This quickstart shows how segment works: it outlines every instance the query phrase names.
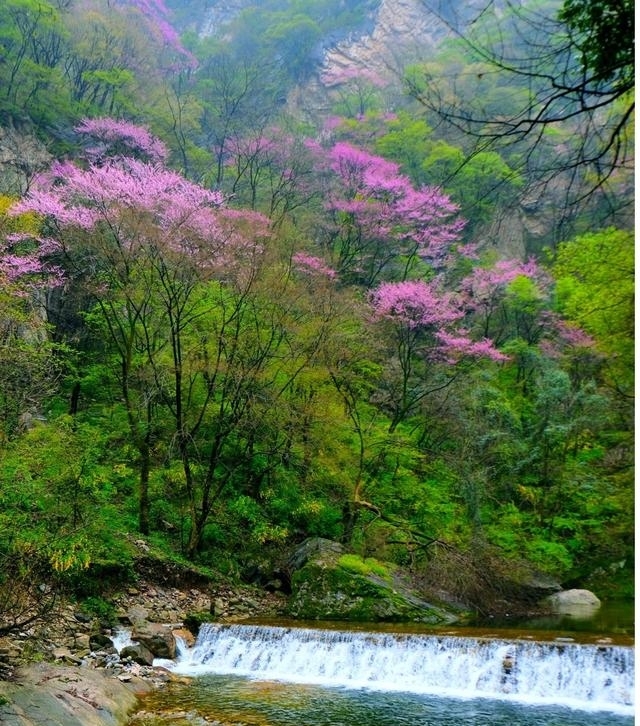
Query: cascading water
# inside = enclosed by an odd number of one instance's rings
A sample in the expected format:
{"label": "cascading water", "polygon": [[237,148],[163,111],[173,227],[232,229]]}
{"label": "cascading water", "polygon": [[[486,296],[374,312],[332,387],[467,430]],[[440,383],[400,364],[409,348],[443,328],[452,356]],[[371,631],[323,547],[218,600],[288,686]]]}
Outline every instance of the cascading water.
{"label": "cascading water", "polygon": [[449,636],[369,633],[296,628],[207,624],[202,627],[195,646],[189,649],[180,643],[178,660],[170,666],[176,672],[189,675],[232,674],[263,680],[273,680],[465,698],[485,697],[534,704],[558,704],[588,710],[607,710],[633,715],[634,693],[634,652],[632,647],[485,639]]}
{"label": "cascading water", "polygon": [[124,647],[132,645],[137,644],[137,641],[132,640],[131,635],[131,630],[122,628],[116,630],[112,635],[111,639],[115,648],[119,653]]}

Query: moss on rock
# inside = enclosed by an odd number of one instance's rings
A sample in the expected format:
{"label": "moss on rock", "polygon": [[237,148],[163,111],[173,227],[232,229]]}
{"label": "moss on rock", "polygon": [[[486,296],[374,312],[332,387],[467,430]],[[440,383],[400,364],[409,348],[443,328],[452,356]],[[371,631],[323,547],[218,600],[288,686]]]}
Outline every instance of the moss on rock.
{"label": "moss on rock", "polygon": [[363,560],[356,555],[333,552],[328,556],[325,549],[320,556],[308,559],[306,564],[292,574],[292,593],[287,613],[296,618],[369,622],[398,622],[413,621],[433,624],[455,622],[458,617],[441,608],[425,602],[407,588],[392,566],[372,559]]}

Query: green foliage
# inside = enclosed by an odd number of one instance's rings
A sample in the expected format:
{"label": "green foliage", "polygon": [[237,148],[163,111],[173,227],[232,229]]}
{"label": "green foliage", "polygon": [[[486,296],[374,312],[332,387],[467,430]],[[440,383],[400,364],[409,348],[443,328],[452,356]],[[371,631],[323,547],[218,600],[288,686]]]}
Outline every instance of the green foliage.
{"label": "green foliage", "polygon": [[624,230],[608,229],[598,232],[582,235],[559,246],[552,264],[552,271],[557,281],[556,290],[558,308],[568,319],[572,320],[595,338],[599,349],[606,355],[606,373],[609,384],[621,393],[630,392],[633,385],[634,347],[633,343],[635,306],[634,301],[634,237],[632,233]]}
{"label": "green foliage", "polygon": [[633,40],[634,22],[634,3],[630,0],[586,0],[565,0],[558,16],[575,35],[574,41],[582,54],[581,63],[587,75],[593,73],[598,80],[613,81],[619,86],[628,87],[634,84],[634,44]]}
{"label": "green foliage", "polygon": [[[548,267],[555,284],[521,275],[505,285],[483,311],[469,310],[464,324],[498,342],[508,362],[466,361],[453,372],[445,361],[424,357],[431,342],[416,333],[411,357],[393,358],[388,330],[371,327],[366,289],[301,274],[290,265],[296,251],[317,249],[327,221],[328,174],[311,155],[302,136],[310,131],[280,115],[289,88],[316,70],[320,39],[359,27],[378,3],[337,0],[270,0],[248,6],[218,39],[189,41],[201,65],[175,74],[146,65],[160,50],[128,17],[99,2],[90,8],[29,0],[9,0],[0,18],[0,111],[60,129],[57,150],[77,151],[69,127],[82,115],[117,115],[150,123],[172,146],[172,163],[186,175],[231,192],[236,216],[223,246],[235,239],[243,206],[269,213],[273,229],[255,250],[255,266],[224,265],[205,283],[184,258],[141,252],[125,261],[113,235],[69,231],[64,250],[78,249],[64,288],[48,297],[52,325],[3,279],[0,294],[0,558],[21,563],[43,557],[45,569],[85,600],[83,606],[100,618],[111,616],[102,587],[133,576],[139,497],[148,478],[148,544],[170,562],[194,560],[233,576],[268,556],[276,560],[292,544],[312,535],[347,541],[360,553],[339,560],[345,573],[391,578],[382,558],[426,571],[437,539],[468,553],[478,544],[499,547],[506,567],[522,559],[566,581],[579,581],[633,557],[632,396],[634,381],[633,235],[616,229],[589,232],[561,244]],[[331,133],[397,162],[414,183],[439,186],[460,205],[470,241],[495,221],[521,189],[525,148],[482,150],[403,100],[397,118],[385,117],[378,85],[362,80],[344,84],[338,104],[350,117]],[[407,76],[418,87],[428,75],[448,99],[442,80],[458,70],[460,98],[478,97],[490,113],[510,114],[529,89],[507,85],[476,58],[465,58],[457,46]],[[393,274],[429,279],[440,273],[452,291],[475,261],[464,259],[445,269],[405,254]],[[6,216],[9,199],[0,197],[0,235],[39,231],[35,218]],[[564,345],[557,318],[590,334],[594,345]],[[541,156],[572,141],[566,132],[546,131]],[[148,217],[141,213],[130,227],[147,241],[153,239]],[[588,36],[583,16],[566,17],[575,30]],[[620,577],[618,591],[629,592],[629,570]],[[394,417],[401,394],[412,404]],[[105,287],[87,303],[99,277]],[[397,395],[399,379],[412,388]]]}
{"label": "green foliage", "polygon": [[355,554],[343,554],[338,561],[338,566],[353,573],[365,576],[371,575],[375,575],[389,581],[391,580],[391,575],[389,566],[372,558],[368,558],[364,559]]}
{"label": "green foliage", "polygon": [[110,602],[102,597],[91,596],[82,601],[80,608],[82,612],[97,619],[101,622],[111,624],[115,624],[117,619],[114,605]]}

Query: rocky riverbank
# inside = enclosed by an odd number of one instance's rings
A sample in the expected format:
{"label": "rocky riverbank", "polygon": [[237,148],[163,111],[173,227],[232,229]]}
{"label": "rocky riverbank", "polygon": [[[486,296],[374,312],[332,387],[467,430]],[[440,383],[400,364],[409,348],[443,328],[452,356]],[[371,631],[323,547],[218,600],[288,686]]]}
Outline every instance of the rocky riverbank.
{"label": "rocky riverbank", "polygon": [[[281,596],[258,589],[223,586],[183,589],[142,581],[109,599],[113,608],[109,622],[99,615],[91,616],[72,602],[60,603],[44,622],[0,640],[0,664],[4,680],[0,680],[0,722],[5,726],[112,726],[124,723],[136,706],[138,695],[150,689],[164,686],[174,678],[167,670],[151,666],[155,658],[175,655],[175,632],[187,640],[193,635],[183,627],[186,621],[194,630],[199,620],[208,618],[231,622],[251,617],[279,614],[282,604]],[[118,631],[121,627],[130,630],[138,645],[118,650]]]}

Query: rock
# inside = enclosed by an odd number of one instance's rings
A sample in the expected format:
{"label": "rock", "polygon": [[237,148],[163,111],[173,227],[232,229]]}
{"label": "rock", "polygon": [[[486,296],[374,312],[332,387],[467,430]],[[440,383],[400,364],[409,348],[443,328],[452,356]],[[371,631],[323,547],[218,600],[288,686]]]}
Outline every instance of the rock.
{"label": "rock", "polygon": [[146,646],[141,643],[127,646],[120,651],[120,657],[123,661],[128,658],[130,658],[136,663],[143,665],[152,665],[154,658],[153,654]]}
{"label": "rock", "polygon": [[330,540],[317,537],[313,537],[305,540],[296,548],[288,560],[288,565],[291,571],[301,570],[311,559],[316,562],[329,561],[333,561],[335,557],[344,554],[345,550],[341,544]]}
{"label": "rock", "polygon": [[131,637],[143,645],[157,658],[174,659],[176,654],[176,643],[170,626],[166,626],[153,623],[142,623],[135,626]]}
{"label": "rock", "polygon": [[130,624],[135,626],[139,623],[144,622],[148,619],[149,612],[146,608],[139,606],[135,606],[130,608],[127,612],[126,617]]}
{"label": "rock", "polygon": [[76,633],[74,636],[74,648],[78,650],[85,650],[89,651],[91,649],[90,642],[90,635],[83,633]]}
{"label": "rock", "polygon": [[227,607],[225,601],[221,598],[217,597],[212,600],[210,606],[209,611],[211,615],[221,616],[225,612]]}
{"label": "rock", "polygon": [[95,633],[90,636],[89,645],[91,650],[97,651],[100,650],[108,650],[114,648],[114,644],[111,638],[101,633]]}
{"label": "rock", "polygon": [[196,640],[195,636],[191,631],[186,628],[180,628],[172,630],[175,639],[181,639],[187,647],[191,647],[195,644]]}
{"label": "rock", "polygon": [[52,657],[56,660],[62,660],[66,658],[71,656],[71,652],[69,648],[64,646],[62,647],[57,647],[53,649],[52,653]]}
{"label": "rock", "polygon": [[303,543],[290,559],[290,563],[305,563],[292,574],[292,595],[287,608],[287,614],[302,619],[343,620],[366,622],[389,621],[412,621],[434,624],[455,622],[459,619],[457,615],[423,600],[406,585],[401,576],[392,566],[362,560],[354,555],[344,555],[340,544],[316,539]]}
{"label": "rock", "polygon": [[0,696],[7,700],[0,708],[0,722],[9,726],[43,726],[43,724],[71,726],[113,726],[127,722],[127,716],[137,705],[137,693],[149,691],[152,686],[138,678],[133,678],[127,683],[122,683],[104,671],[87,668],[73,668],[58,665],[39,663],[16,671],[16,681],[11,683],[0,683]]}
{"label": "rock", "polygon": [[558,592],[545,599],[544,603],[548,605],[554,613],[566,615],[576,618],[590,618],[600,607],[601,603],[595,594],[588,590],[582,589],[571,589]]}

